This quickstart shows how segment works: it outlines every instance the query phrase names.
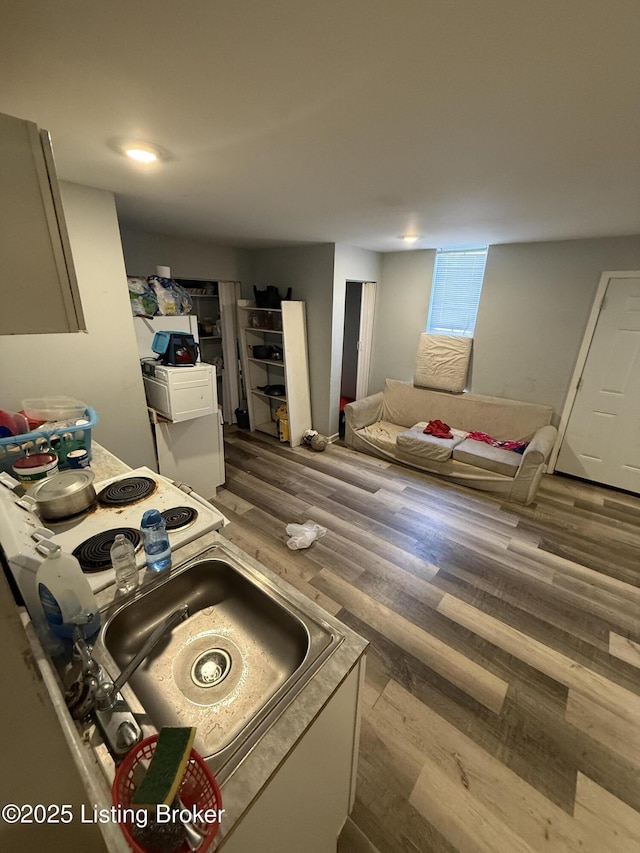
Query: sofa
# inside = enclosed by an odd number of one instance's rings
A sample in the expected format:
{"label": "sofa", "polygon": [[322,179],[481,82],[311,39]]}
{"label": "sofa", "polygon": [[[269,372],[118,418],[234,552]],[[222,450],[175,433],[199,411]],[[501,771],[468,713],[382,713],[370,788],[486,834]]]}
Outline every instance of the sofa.
{"label": "sofa", "polygon": [[[455,394],[415,386],[409,382],[387,379],[383,391],[345,405],[345,444],[351,448],[443,477],[455,483],[496,494],[509,501],[528,504],[533,501],[557,435],[557,429],[550,424],[553,412],[551,407],[542,405],[468,393]],[[466,437],[472,432],[481,433],[498,441],[528,441],[523,453]],[[451,428],[453,438],[443,438],[423,433],[427,424],[437,419]]]}

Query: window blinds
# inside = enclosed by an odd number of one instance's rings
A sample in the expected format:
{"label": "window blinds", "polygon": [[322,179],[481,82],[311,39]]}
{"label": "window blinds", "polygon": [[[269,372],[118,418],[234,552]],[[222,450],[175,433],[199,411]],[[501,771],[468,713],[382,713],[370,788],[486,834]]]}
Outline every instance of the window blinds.
{"label": "window blinds", "polygon": [[487,255],[487,248],[477,249],[446,251],[437,251],[436,256],[430,302],[427,332],[472,336],[477,314]]}

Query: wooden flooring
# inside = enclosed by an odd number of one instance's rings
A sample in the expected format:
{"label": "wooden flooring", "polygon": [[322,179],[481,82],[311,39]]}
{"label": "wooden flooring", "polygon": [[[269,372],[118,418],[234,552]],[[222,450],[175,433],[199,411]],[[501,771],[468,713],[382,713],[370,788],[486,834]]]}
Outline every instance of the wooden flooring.
{"label": "wooden flooring", "polygon": [[[640,849],[640,499],[559,476],[545,476],[534,505],[513,505],[332,444],[324,453],[284,446],[264,435],[235,430],[226,435],[227,480],[214,501],[232,522],[224,534],[369,640],[356,804],[340,841],[340,853],[540,853],[638,853]],[[309,519],[327,527],[327,534],[305,551],[289,551],[284,525]]]}

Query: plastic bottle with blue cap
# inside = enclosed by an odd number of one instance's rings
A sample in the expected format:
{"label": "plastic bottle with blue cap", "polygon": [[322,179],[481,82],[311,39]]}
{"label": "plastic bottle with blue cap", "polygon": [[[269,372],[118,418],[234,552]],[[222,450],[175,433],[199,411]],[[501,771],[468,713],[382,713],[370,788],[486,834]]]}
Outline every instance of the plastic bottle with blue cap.
{"label": "plastic bottle with blue cap", "polygon": [[141,525],[141,532],[148,567],[152,570],[158,572],[170,569],[172,560],[169,540],[164,519],[157,509],[149,509],[143,515]]}

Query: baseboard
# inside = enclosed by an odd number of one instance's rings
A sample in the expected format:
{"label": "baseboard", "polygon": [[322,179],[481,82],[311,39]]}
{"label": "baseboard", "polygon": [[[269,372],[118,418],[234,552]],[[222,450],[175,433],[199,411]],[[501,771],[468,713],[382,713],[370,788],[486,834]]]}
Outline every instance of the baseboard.
{"label": "baseboard", "polygon": [[338,853],[379,853],[378,848],[374,846],[368,838],[349,816],[347,819],[338,840]]}

